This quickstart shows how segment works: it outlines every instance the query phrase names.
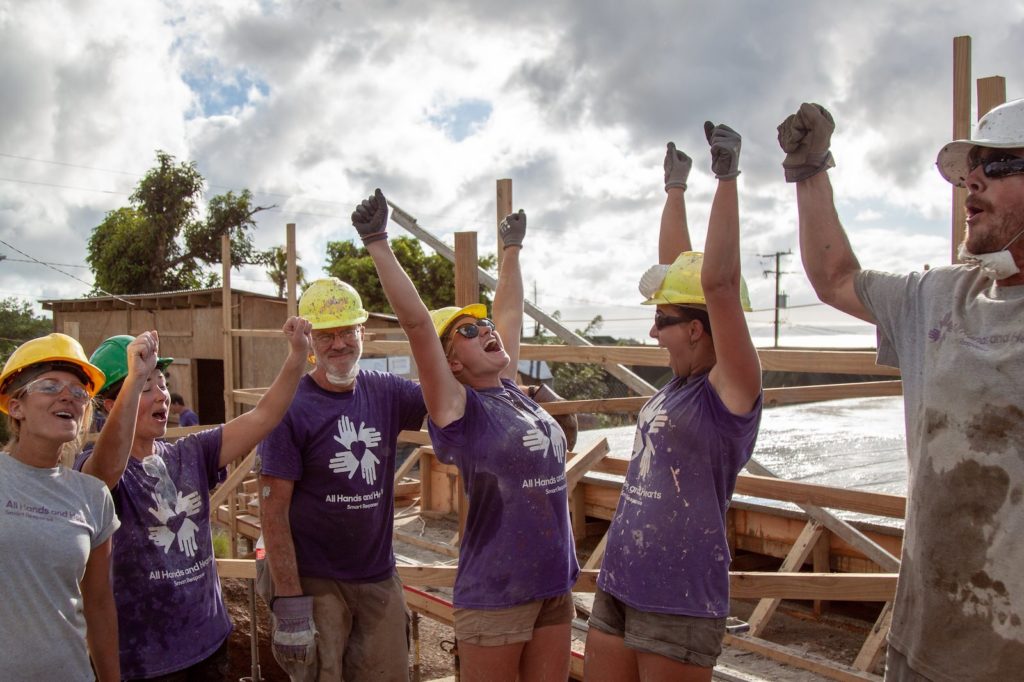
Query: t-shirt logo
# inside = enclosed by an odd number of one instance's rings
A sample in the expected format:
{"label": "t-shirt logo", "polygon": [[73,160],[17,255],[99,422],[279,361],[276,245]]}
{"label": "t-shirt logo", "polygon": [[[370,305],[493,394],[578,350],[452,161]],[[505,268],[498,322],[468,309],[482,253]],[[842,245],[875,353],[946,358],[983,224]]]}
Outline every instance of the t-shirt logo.
{"label": "t-shirt logo", "polygon": [[524,447],[533,452],[541,451],[546,459],[549,450],[553,452],[555,459],[560,463],[564,463],[567,443],[564,433],[559,429],[553,429],[546,433],[540,428],[535,426],[526,432],[522,439]]}
{"label": "t-shirt logo", "polygon": [[659,393],[646,403],[639,413],[633,448],[632,458],[640,457],[640,478],[646,478],[650,475],[651,462],[654,452],[654,447],[651,437],[659,431],[668,422],[668,417],[663,405],[667,397],[666,393]]}
{"label": "t-shirt logo", "polygon": [[365,422],[361,422],[358,431],[348,416],[342,416],[337,423],[338,433],[334,438],[344,449],[329,460],[329,468],[336,474],[347,474],[351,480],[358,469],[367,484],[373,485],[377,478],[377,466],[381,460],[370,450],[381,442],[382,434],[375,428],[366,426]]}
{"label": "t-shirt logo", "polygon": [[158,525],[148,527],[150,539],[167,554],[175,540],[179,551],[192,558],[197,550],[196,532],[199,526],[189,518],[199,513],[202,508],[202,501],[197,491],[184,495],[177,490],[163,460],[157,455],[149,455],[142,461],[143,469],[148,475],[158,480],[152,496],[156,506],[147,510],[158,520]]}

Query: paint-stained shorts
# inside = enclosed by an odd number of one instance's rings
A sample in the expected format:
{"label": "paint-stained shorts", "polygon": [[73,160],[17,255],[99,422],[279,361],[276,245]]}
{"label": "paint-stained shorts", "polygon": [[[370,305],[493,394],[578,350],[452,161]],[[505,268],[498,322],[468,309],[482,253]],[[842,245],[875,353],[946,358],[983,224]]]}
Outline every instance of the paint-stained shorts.
{"label": "paint-stained shorts", "polygon": [[563,595],[535,601],[504,609],[454,609],[454,629],[458,641],[481,646],[500,646],[508,644],[531,641],[534,630],[541,627],[571,623],[576,614],[571,592]]}
{"label": "paint-stained shorts", "polygon": [[623,638],[626,646],[636,650],[663,656],[680,662],[707,668],[713,667],[721,653],[726,623],[726,618],[705,618],[640,611],[625,604],[613,596],[597,588],[589,625],[605,633]]}

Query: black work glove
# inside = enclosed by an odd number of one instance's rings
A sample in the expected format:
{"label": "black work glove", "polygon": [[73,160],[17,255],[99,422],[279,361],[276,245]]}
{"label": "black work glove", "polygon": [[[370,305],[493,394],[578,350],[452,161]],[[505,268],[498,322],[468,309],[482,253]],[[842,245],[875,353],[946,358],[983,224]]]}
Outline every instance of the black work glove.
{"label": "black work glove", "polygon": [[741,144],[741,135],[726,125],[722,124],[715,125],[710,121],[706,121],[704,127],[707,140],[711,146],[712,164],[712,170],[717,178],[721,180],[735,179],[740,173],[738,166]]}
{"label": "black work glove", "polygon": [[683,152],[676,149],[674,142],[668,142],[667,149],[664,161],[664,168],[665,188],[666,192],[671,188],[679,187],[685,191],[687,187],[687,181],[688,175],[692,167],[692,159]]}
{"label": "black work glove", "polygon": [[836,165],[830,151],[830,139],[836,125],[830,113],[819,104],[803,103],[797,112],[787,117],[778,127],[778,138],[781,148],[786,154],[783,164],[786,182],[799,182]]}
{"label": "black work glove", "polygon": [[352,213],[351,218],[353,225],[359,234],[364,245],[387,238],[386,227],[388,215],[388,206],[385,198],[381,190],[377,188],[373,195],[362,201]]}
{"label": "black work glove", "polygon": [[503,248],[507,248],[511,246],[517,246],[521,247],[526,233],[527,219],[524,210],[520,209],[517,213],[513,213],[506,216],[499,225],[499,231],[503,244]]}

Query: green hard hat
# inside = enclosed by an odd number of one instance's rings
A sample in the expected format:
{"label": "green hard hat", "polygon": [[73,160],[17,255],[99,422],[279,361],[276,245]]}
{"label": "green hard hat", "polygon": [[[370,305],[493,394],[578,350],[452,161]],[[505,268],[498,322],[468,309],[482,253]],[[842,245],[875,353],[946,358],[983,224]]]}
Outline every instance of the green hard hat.
{"label": "green hard hat", "polygon": [[[100,389],[100,393],[122,381],[126,377],[128,369],[127,346],[136,338],[129,335],[117,335],[104,340],[90,357],[90,362],[101,369],[106,377],[106,381]],[[166,357],[157,359],[157,368],[162,371],[173,362],[173,358]]]}

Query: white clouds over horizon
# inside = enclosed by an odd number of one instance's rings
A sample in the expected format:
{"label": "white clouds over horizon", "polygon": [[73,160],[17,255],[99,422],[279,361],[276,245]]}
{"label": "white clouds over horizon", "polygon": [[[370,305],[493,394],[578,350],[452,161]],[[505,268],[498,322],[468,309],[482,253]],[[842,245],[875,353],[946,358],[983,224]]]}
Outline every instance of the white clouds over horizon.
{"label": "white clouds over horizon", "polygon": [[[355,2],[166,0],[152,3],[89,2],[0,3],[0,85],[7,95],[0,116],[0,238],[41,260],[83,266],[88,235],[106,212],[127,204],[127,195],[160,149],[196,163],[214,192],[248,187],[259,204],[279,207],[259,215],[258,246],[283,243],[285,222],[297,222],[300,263],[314,277],[321,270],[328,240],[352,238],[350,208],[376,186],[449,243],[454,230],[478,229],[482,253],[494,249],[494,180],[506,176],[514,180],[514,204],[531,215],[524,272],[553,310],[581,304],[634,305],[636,279],[655,255],[664,143],[670,139],[696,159],[687,199],[694,242],[701,245],[713,185],[701,122],[710,117],[744,133],[741,185],[744,269],[756,307],[770,306],[773,286],[758,255],[792,248],[785,284],[793,304],[814,300],[798,263],[794,191],[782,179],[774,126],[803,100],[820,101],[837,119],[834,180],[839,209],[863,266],[906,270],[949,258],[949,187],[933,169],[934,155],[951,133],[952,37],[972,34],[974,76],[1006,75],[1009,98],[1024,96],[1023,8],[999,3],[864,2],[859,4],[722,2],[713,7],[656,0],[629,3],[518,2]],[[0,261],[0,295],[32,299],[82,296],[88,287],[37,265]],[[248,268],[235,282],[238,287],[271,292],[270,283]],[[87,268],[67,271],[91,282]],[[22,257],[0,244],[0,255]]]}

